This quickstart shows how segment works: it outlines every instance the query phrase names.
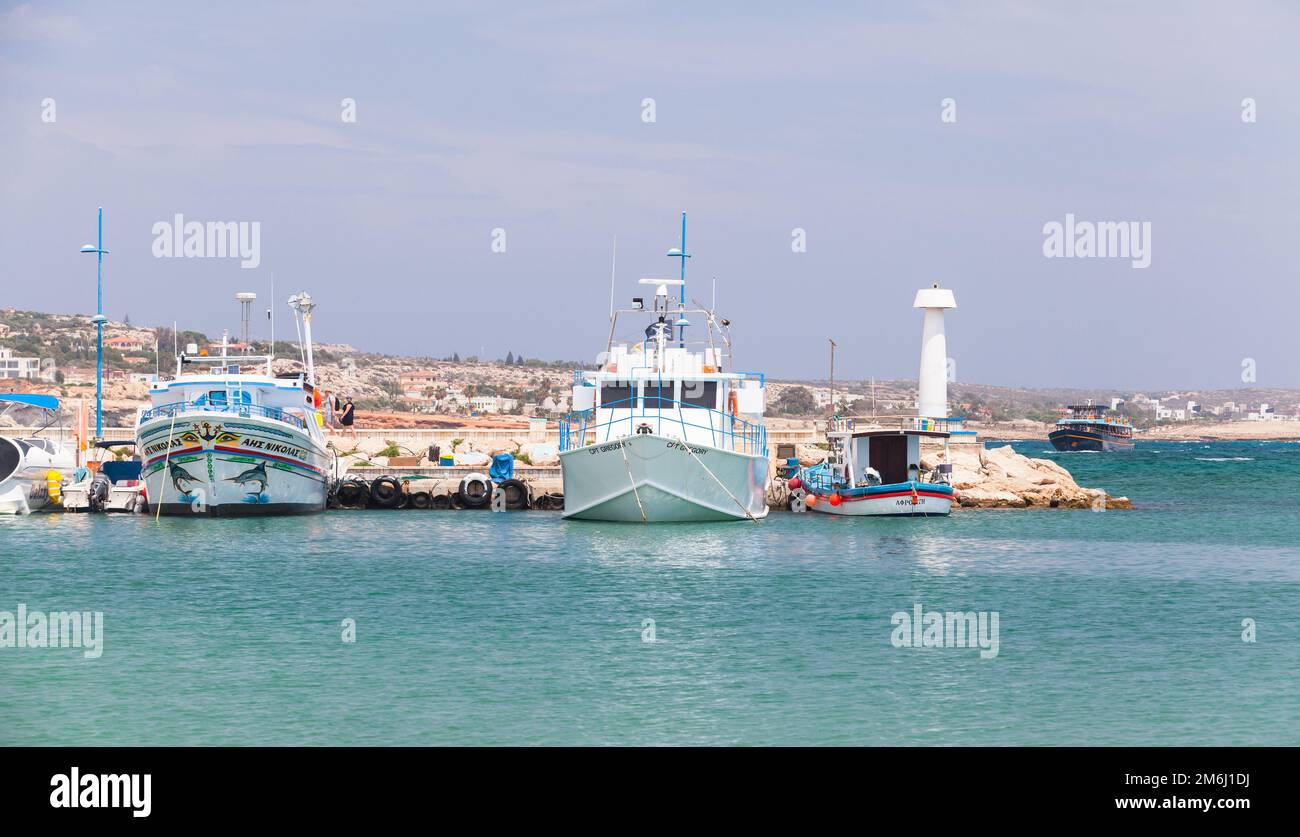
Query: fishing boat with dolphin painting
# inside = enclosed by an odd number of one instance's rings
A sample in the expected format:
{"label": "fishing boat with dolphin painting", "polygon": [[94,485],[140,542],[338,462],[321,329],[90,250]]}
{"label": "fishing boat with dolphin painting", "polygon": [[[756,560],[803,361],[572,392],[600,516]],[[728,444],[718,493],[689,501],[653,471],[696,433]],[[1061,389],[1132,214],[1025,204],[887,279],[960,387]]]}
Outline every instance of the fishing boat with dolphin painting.
{"label": "fishing boat with dolphin painting", "polygon": [[[230,354],[227,338],[223,336],[220,356],[207,356],[191,343],[178,357],[175,378],[154,383],[150,389],[151,406],[139,412],[136,427],[136,448],[141,456],[149,500],[159,514],[224,516],[306,514],[325,510],[333,460],[322,430],[319,392],[315,389],[311,339],[312,300],[307,293],[291,296],[290,304],[302,324],[305,372],[273,375],[271,355]],[[246,332],[251,294],[241,294]]]}

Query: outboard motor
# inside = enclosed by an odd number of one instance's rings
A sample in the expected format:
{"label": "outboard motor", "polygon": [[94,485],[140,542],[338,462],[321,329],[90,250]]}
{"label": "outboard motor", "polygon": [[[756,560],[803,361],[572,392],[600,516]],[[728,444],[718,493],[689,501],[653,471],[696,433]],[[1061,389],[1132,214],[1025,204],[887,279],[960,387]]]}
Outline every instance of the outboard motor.
{"label": "outboard motor", "polygon": [[103,512],[108,499],[112,484],[108,476],[101,471],[96,473],[92,479],[88,495],[90,511],[95,512]]}

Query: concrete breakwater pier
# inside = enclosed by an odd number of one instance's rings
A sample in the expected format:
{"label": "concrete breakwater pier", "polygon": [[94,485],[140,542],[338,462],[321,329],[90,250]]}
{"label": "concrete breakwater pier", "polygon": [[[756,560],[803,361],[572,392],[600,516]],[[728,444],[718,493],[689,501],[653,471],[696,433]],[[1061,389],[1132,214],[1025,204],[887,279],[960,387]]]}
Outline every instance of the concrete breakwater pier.
{"label": "concrete breakwater pier", "polygon": [[[549,422],[534,420],[515,428],[395,428],[359,429],[352,433],[330,432],[328,439],[338,458],[332,477],[337,489],[350,479],[369,487],[377,480],[390,477],[405,495],[396,506],[418,508],[410,503],[428,500],[431,508],[490,507],[490,500],[480,506],[466,506],[456,501],[466,477],[487,472],[493,454],[510,453],[515,456],[514,478],[527,487],[530,508],[562,509],[562,482],[558,459],[558,430]],[[1015,452],[1010,445],[987,448],[972,437],[967,443],[949,445],[957,508],[1131,508],[1129,498],[1109,495],[1103,488],[1079,486],[1067,469],[1052,460],[1031,458]],[[779,420],[768,427],[768,444],[771,460],[767,500],[772,509],[789,509],[790,496],[784,481],[776,477],[778,464],[788,457],[797,458],[801,465],[814,465],[826,457],[824,422]],[[134,433],[130,428],[105,428],[105,438],[131,439]],[[942,449],[925,450],[925,467],[944,462]],[[34,428],[0,428],[0,434],[11,436],[30,435]],[[448,466],[430,458],[436,447],[438,456],[452,459]],[[359,500],[347,507],[374,506]]]}

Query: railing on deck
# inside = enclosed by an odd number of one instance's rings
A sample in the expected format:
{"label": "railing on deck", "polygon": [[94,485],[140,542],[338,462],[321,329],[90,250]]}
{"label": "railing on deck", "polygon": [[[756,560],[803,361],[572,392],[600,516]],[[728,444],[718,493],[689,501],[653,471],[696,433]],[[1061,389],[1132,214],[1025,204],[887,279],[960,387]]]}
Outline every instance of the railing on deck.
{"label": "railing on deck", "polygon": [[238,416],[243,418],[260,417],[281,421],[304,430],[307,426],[304,419],[279,408],[248,404],[213,404],[206,401],[193,401],[191,402],[174,402],[158,406],[145,411],[141,415],[140,422],[160,417],[169,417],[185,412],[212,412]]}
{"label": "railing on deck", "polygon": [[876,417],[846,417],[833,419],[828,429],[834,431],[868,430],[877,428],[946,433],[962,433],[964,419],[957,417],[941,418],[910,416],[878,416]]}
{"label": "railing on deck", "polygon": [[[559,435],[560,451],[586,446],[588,432],[596,432],[595,443],[602,443],[611,439],[636,434],[642,427],[648,427],[651,434],[675,436],[678,432],[684,442],[698,442],[700,435],[688,435],[688,428],[709,432],[712,447],[750,454],[767,455],[766,429],[762,424],[751,422],[729,413],[658,397],[643,399],[636,396],[607,404],[601,404],[600,409],[617,410],[621,415],[596,424],[594,410],[572,413],[559,420]],[[659,408],[643,406],[646,399],[663,405]],[[636,402],[643,402],[639,409]]]}

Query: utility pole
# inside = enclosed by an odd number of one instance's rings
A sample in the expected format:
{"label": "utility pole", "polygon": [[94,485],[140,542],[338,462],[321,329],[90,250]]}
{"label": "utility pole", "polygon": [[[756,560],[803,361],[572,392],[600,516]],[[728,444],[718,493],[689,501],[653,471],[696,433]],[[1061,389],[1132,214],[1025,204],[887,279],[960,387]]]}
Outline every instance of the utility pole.
{"label": "utility pole", "polygon": [[828,338],[830,346],[830,399],[831,417],[834,418],[836,413],[834,379],[834,373],[835,351],[837,344],[832,338]]}

